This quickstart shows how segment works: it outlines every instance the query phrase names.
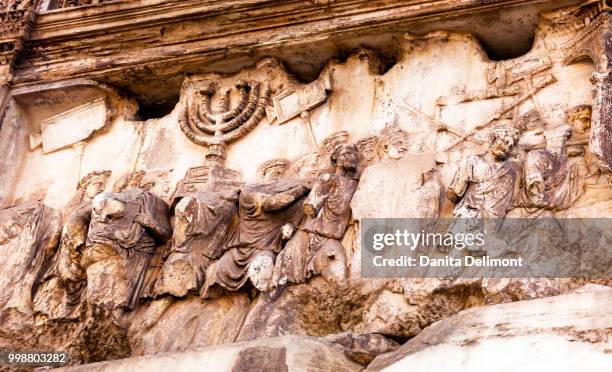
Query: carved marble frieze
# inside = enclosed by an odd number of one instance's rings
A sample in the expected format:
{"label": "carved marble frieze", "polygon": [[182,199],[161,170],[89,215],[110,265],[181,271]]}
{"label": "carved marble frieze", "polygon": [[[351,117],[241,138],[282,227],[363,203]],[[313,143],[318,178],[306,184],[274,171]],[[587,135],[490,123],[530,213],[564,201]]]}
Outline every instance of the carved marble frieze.
{"label": "carved marble frieze", "polygon": [[[359,43],[339,60],[324,53],[310,61],[316,73],[306,81],[284,61],[294,58],[292,47],[279,54],[269,29],[238,31],[252,2],[229,9],[224,4],[187,1],[165,20],[169,24],[121,50],[116,46],[135,36],[124,28],[117,39],[90,49],[102,37],[91,23],[82,43],[68,49],[71,39],[54,23],[65,14],[67,24],[84,24],[103,9],[129,17],[134,2],[56,2],[62,10],[42,12],[28,45],[21,29],[5,27],[8,36],[0,39],[0,60],[17,72],[4,81],[11,88],[0,132],[0,147],[6,155],[0,161],[0,244],[7,252],[0,267],[2,331],[31,348],[54,342],[71,349],[78,361],[120,357],[135,353],[173,351],[283,333],[325,334],[346,331],[409,338],[439,319],[467,307],[568,290],[565,281],[490,282],[481,278],[455,284],[441,280],[364,280],[361,265],[363,218],[447,218],[453,225],[468,217],[495,221],[518,217],[612,217],[611,132],[611,85],[608,56],[609,8],[596,1],[541,14],[532,49],[516,58],[492,60],[475,35],[435,30],[421,34],[393,31],[392,48],[365,47]],[[341,45],[344,31],[369,41],[357,30],[377,18],[363,9],[363,19],[338,21],[332,13],[355,5],[331,1],[324,10],[305,4],[275,2],[250,13],[250,17],[267,17],[278,27],[295,27],[273,17],[275,6],[307,16],[331,17],[311,34],[291,34],[305,43],[333,28],[326,40]],[[144,90],[170,89],[179,85],[175,105],[159,117],[149,116],[151,105],[134,103]],[[207,39],[182,35],[223,10],[227,18],[206,29]],[[388,10],[409,9],[424,16],[433,2],[390,3]],[[206,7],[212,13],[185,27],[189,7]],[[372,26],[371,33],[383,32],[413,16],[387,16],[387,27]],[[434,9],[454,12],[464,2],[442,1]],[[80,75],[103,81],[126,80],[125,85],[106,85]],[[477,9],[508,2],[478,2]],[[166,102],[156,91],[149,98]],[[110,27],[106,41],[118,34]],[[147,55],[153,47],[166,53]],[[11,2],[15,12],[29,13]]]}

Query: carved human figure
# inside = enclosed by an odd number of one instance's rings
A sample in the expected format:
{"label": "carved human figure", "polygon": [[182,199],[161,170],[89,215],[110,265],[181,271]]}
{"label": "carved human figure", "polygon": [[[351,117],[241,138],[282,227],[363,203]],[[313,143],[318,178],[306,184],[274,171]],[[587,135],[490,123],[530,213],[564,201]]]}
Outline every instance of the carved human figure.
{"label": "carved human figure", "polygon": [[0,258],[0,315],[5,325],[9,328],[14,325],[32,324],[32,296],[36,292],[42,278],[58,245],[61,227],[60,213],[40,203],[35,202],[0,210],[0,246],[4,253]]}
{"label": "carved human figure", "polygon": [[319,172],[319,166],[321,162],[321,155],[318,153],[311,153],[296,160],[291,170],[291,174],[300,179],[316,179]]}
{"label": "carved human figure", "polygon": [[605,167],[601,167],[593,155],[589,150],[589,142],[591,134],[591,122],[592,108],[588,105],[580,105],[569,109],[566,113],[566,118],[567,124],[571,126],[571,135],[567,142],[567,154],[571,163],[579,164],[581,174],[586,180],[587,185],[612,183],[612,175]]}
{"label": "carved human figure", "polygon": [[579,105],[566,111],[566,121],[571,127],[571,136],[567,144],[568,146],[568,152],[578,151],[583,154],[586,144],[588,146],[591,123],[592,107],[589,105]]}
{"label": "carved human figure", "polygon": [[[326,172],[333,171],[333,167],[330,163],[330,157],[332,152],[340,145],[348,144],[348,132],[344,131],[340,131],[331,134],[322,141],[318,151],[313,153],[308,154],[292,162],[293,164],[290,174],[292,176],[302,180],[310,180],[315,181],[319,174]],[[368,155],[364,155],[369,157],[373,156],[372,151],[371,143],[367,143],[367,147]]]}
{"label": "carved human figure", "polygon": [[485,155],[471,155],[464,159],[460,164],[454,175],[453,180],[446,192],[447,197],[451,202],[456,203],[453,213],[454,217],[465,218],[481,218],[485,217],[502,218],[514,207],[517,200],[522,173],[521,163],[508,158],[510,152],[517,142],[519,133],[516,129],[508,126],[502,126],[490,131],[490,147]]}
{"label": "carved human figure", "polygon": [[338,146],[348,144],[348,139],[349,135],[347,131],[340,131],[332,134],[325,138],[320,145],[318,153],[320,162],[318,167],[322,173],[326,171],[333,171],[333,166],[330,162],[330,157],[333,152]]}
{"label": "carved human figure", "polygon": [[207,269],[213,261],[219,259],[223,253],[230,229],[233,225],[237,209],[238,189],[229,189],[217,192],[213,191],[197,193],[193,195],[184,197],[179,201],[174,210],[175,222],[171,248],[156,282],[154,292],[156,296],[170,294],[176,297],[182,297],[191,292],[198,293],[204,283]]}
{"label": "carved human figure", "polygon": [[130,172],[117,179],[113,185],[112,192],[115,193],[121,193],[122,191],[134,188],[143,188],[142,181],[145,175],[145,171],[133,171],[135,172]]}
{"label": "carved human figure", "polygon": [[259,172],[263,179],[263,183],[252,184],[241,187],[239,199],[238,223],[227,244],[227,250],[219,260],[209,267],[205,284],[200,294],[205,298],[213,296],[219,287],[232,291],[238,290],[249,281],[259,290],[266,290],[269,286],[276,255],[281,249],[283,240],[288,239],[303,217],[302,201],[309,189],[305,185],[298,181],[280,179],[289,164],[286,160],[276,159],[263,164]]}
{"label": "carved human figure", "polygon": [[34,301],[35,311],[46,315],[51,319],[60,318],[69,318],[78,315],[86,280],[85,271],[81,264],[82,255],[86,240],[91,217],[93,199],[105,189],[111,171],[94,171],[84,177],[79,184],[76,195],[68,205],[64,225],[62,230],[60,247],[54,257],[52,263],[43,278],[43,283],[36,294]]}
{"label": "carved human figure", "polygon": [[[377,154],[380,159],[385,159],[396,160],[401,158],[409,149],[409,142],[407,133],[403,131],[397,123],[393,123],[386,126],[381,132],[380,139],[377,145]],[[419,151],[415,151],[415,153],[421,152],[419,148]]]}
{"label": "carved human figure", "polygon": [[569,163],[566,156],[562,154],[554,154],[547,150],[535,150],[529,152],[526,157],[525,164],[525,187],[522,195],[523,203],[528,210],[533,208],[538,209],[558,210],[567,208],[579,198],[582,193],[582,184],[579,175],[578,165]]}
{"label": "carved human figure", "polygon": [[[470,155],[462,161],[456,171],[452,182],[446,192],[447,198],[452,202],[457,202],[452,213],[455,218],[448,230],[454,233],[471,233],[484,232],[488,238],[486,250],[480,247],[466,247],[466,251],[474,255],[498,255],[513,252],[513,248],[497,237],[496,229],[501,226],[503,219],[509,211],[517,207],[520,203],[520,187],[523,173],[522,164],[516,160],[509,158],[511,151],[518,141],[519,131],[513,127],[504,125],[493,129],[489,134],[490,146],[485,155]],[[438,247],[442,252],[449,253],[447,247]],[[454,250],[452,254],[458,255],[460,251]]]}
{"label": "carved human figure", "polygon": [[311,276],[321,274],[327,280],[340,281],[346,277],[346,258],[340,240],[348,227],[351,213],[350,202],[358,184],[357,176],[359,155],[356,148],[352,145],[343,145],[337,147],[331,155],[330,160],[335,167],[335,172],[325,173],[319,176],[307,198],[304,202],[304,210],[306,217],[301,225],[279,256],[274,269],[273,282],[275,286],[281,286],[287,283],[302,283]]}
{"label": "carved human figure", "polygon": [[[391,218],[420,217],[438,217],[440,212],[444,197],[442,185],[435,164],[435,158],[434,154],[423,152],[422,144],[419,137],[411,138],[399,125],[396,119],[394,122],[387,124],[379,134],[357,142],[359,151],[362,159],[367,159],[363,152],[369,153],[368,146],[359,146],[360,143],[370,143],[372,138],[376,138],[375,161],[364,169],[361,160],[359,166],[364,170],[360,177],[360,185],[352,201],[353,217],[357,220],[364,218],[374,218],[383,216]],[[383,196],[379,192],[382,187],[385,191]],[[389,183],[390,178],[393,182]]]}
{"label": "carved human figure", "polygon": [[[363,169],[381,160],[397,160],[402,158],[409,150],[409,143],[407,133],[403,131],[397,123],[393,123],[388,125],[377,135],[368,136],[360,140],[355,144],[360,156],[360,168]],[[419,154],[423,150],[419,150],[414,152]]]}
{"label": "carved human figure", "polygon": [[355,145],[360,157],[360,166],[364,168],[375,163],[376,161],[380,160],[378,152],[379,148],[379,144],[382,140],[381,136],[373,135],[364,138],[358,141]]}
{"label": "carved human figure", "polygon": [[133,310],[141,293],[148,267],[157,247],[171,237],[172,232],[168,217],[168,207],[163,201],[154,195],[139,188],[134,187],[122,192],[100,194],[94,199],[92,214],[83,261],[83,265],[87,274],[87,300],[104,306],[111,310],[124,309]]}

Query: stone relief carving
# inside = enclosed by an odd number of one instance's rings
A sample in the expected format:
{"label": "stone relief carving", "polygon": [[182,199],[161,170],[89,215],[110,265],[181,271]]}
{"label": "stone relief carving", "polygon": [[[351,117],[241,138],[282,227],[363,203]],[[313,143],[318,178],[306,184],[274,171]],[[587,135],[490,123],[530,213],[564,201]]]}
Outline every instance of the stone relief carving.
{"label": "stone relief carving", "polygon": [[29,33],[34,16],[34,12],[32,8],[32,2],[28,0],[3,0],[0,4],[0,118],[2,118],[7,105],[7,99],[8,90],[6,88],[13,78],[13,65],[23,48]]}
{"label": "stone relief carving", "polygon": [[82,6],[93,5],[109,2],[115,1],[117,0],[51,0],[48,5],[48,9],[56,9]]}
{"label": "stone relief carving", "polygon": [[[30,151],[42,145],[43,153],[47,154],[64,148],[68,146],[73,146],[78,143],[84,143],[91,135],[100,130],[108,124],[107,111],[106,103],[104,98],[100,98],[47,119],[41,122],[41,134],[30,134]],[[82,124],[78,126],[74,125],[75,121]]]}
{"label": "stone relief carving", "polygon": [[43,283],[38,290],[34,299],[34,308],[36,312],[47,316],[51,319],[62,318],[72,318],[78,315],[83,299],[84,289],[87,282],[85,270],[82,264],[83,253],[91,220],[92,206],[93,199],[105,189],[107,181],[110,175],[110,171],[103,171],[99,172],[92,172],[83,178],[79,184],[76,195],[66,208],[64,221],[59,248],[42,279]]}
{"label": "stone relief carving", "polygon": [[377,152],[380,139],[378,136],[372,135],[374,136],[369,136],[357,141],[356,146],[361,162],[362,166],[366,167],[374,163],[378,160]]}
{"label": "stone relief carving", "polygon": [[281,250],[283,241],[289,239],[303,217],[303,200],[309,188],[299,181],[280,178],[286,170],[288,163],[283,159],[276,159],[264,163],[260,173],[263,183],[249,184],[241,187],[238,205],[238,223],[227,243],[227,250],[220,259],[209,267],[206,274],[206,282],[201,292],[202,296],[206,298],[214,295],[215,285],[231,291],[238,290],[249,281],[259,290],[265,290],[269,288],[276,256]]}
{"label": "stone relief carving", "polygon": [[191,292],[199,293],[206,276],[206,271],[212,262],[220,258],[224,251],[230,229],[233,226],[237,210],[238,190],[229,190],[225,192],[204,192],[182,198],[174,208],[175,222],[171,248],[155,285],[154,292],[156,296],[168,294],[178,297],[182,297]]}
{"label": "stone relief carving", "polygon": [[13,67],[27,40],[33,19],[35,15],[30,1],[20,1],[22,0],[8,1],[4,0],[0,5],[0,120],[2,120],[8,108],[9,87],[12,80],[14,71]]}
{"label": "stone relief carving", "polygon": [[546,150],[535,150],[529,152],[526,157],[525,164],[525,186],[523,190],[523,199],[526,206],[531,207],[555,210],[563,209],[567,208],[575,202],[582,193],[581,180],[578,172],[579,170],[577,165],[569,165],[566,155],[558,155]]}
{"label": "stone relief carving", "polygon": [[330,162],[335,168],[334,173],[324,173],[318,177],[312,189],[304,201],[304,212],[306,216],[301,226],[279,255],[274,270],[273,282],[275,286],[291,283],[301,283],[313,275],[322,274],[326,280],[340,281],[345,279],[347,260],[340,241],[348,226],[351,214],[350,203],[357,186],[359,155],[355,146],[351,145],[340,145],[331,153]]}
{"label": "stone relief carving", "polygon": [[464,218],[481,218],[485,217],[502,218],[515,206],[522,176],[522,165],[515,160],[509,158],[510,152],[518,141],[519,133],[517,129],[507,126],[502,126],[490,131],[490,147],[484,156],[476,155],[470,156],[461,162],[455,173],[453,180],[446,190],[446,195],[451,202],[456,203],[453,213],[453,217]]}
{"label": "stone relief carving", "polygon": [[122,192],[104,193],[97,195],[93,202],[92,216],[83,257],[83,263],[87,276],[86,299],[113,310],[122,309],[133,310],[136,305],[143,288],[148,267],[157,247],[166,241],[171,237],[172,231],[168,218],[168,206],[160,199],[151,193],[136,187],[130,187],[128,181],[128,189]]}
{"label": "stone relief carving", "polygon": [[31,2],[30,0],[4,0],[0,1],[0,11],[11,11],[23,9],[27,8]]}
{"label": "stone relief carving", "polygon": [[209,147],[209,151],[218,155],[221,159],[225,159],[225,146],[241,138],[257,126],[266,114],[266,108],[270,103],[271,89],[267,84],[256,81],[248,81],[240,80],[234,86],[239,92],[239,101],[235,107],[231,108],[230,96],[231,90],[227,89],[223,92],[216,108],[211,107],[212,98],[219,91],[219,85],[213,82],[204,82],[191,80],[184,83],[183,90],[185,97],[183,105],[183,111],[179,118],[179,124],[182,131],[192,142]]}
{"label": "stone relief carving", "polygon": [[[264,183],[240,186],[240,173],[223,167],[226,144],[244,136],[263,118],[271,93],[268,85],[252,81],[240,81],[235,85],[239,98],[235,108],[231,108],[231,90],[224,90],[216,108],[212,109],[212,99],[220,90],[218,84],[193,80],[185,84],[186,98],[180,116],[180,128],[192,141],[209,147],[204,166],[189,169],[174,195],[176,227],[153,291],[156,297],[169,294],[178,297],[200,292],[207,298],[213,285],[233,291],[241,288],[249,279],[256,289],[265,291],[272,286],[303,282],[310,276],[322,273],[327,278],[342,278],[346,265],[346,258],[339,242],[345,232],[350,214],[350,205],[360,171],[353,162],[364,168],[382,161],[402,159],[407,153],[419,153],[423,151],[396,123],[388,125],[379,133],[359,140],[354,146],[348,146],[348,131],[337,132],[322,141],[318,151],[296,160],[292,172],[302,181],[280,180],[289,162],[276,159],[265,164],[262,169]],[[523,178],[522,163],[509,155],[518,142],[519,130],[502,126],[491,131],[491,147],[485,156],[471,156],[460,165],[447,191],[450,200],[458,203],[454,209],[454,217],[502,217],[520,202],[526,207],[557,210],[567,208],[581,195],[576,168],[563,154],[546,150],[530,151],[525,158],[525,185],[519,202],[517,190]],[[139,188],[145,172],[134,172],[119,180],[112,193],[96,198],[85,263],[95,265],[93,247],[112,257],[109,261],[127,261],[122,288],[114,293],[125,299],[111,299],[112,307],[133,309],[142,289],[144,276],[156,246],[169,238],[170,230],[166,211],[154,206],[163,201]],[[489,73],[489,82],[508,94],[518,94],[521,89],[514,89],[518,81],[524,82],[529,93],[520,97],[513,108],[527,99],[535,100],[532,91],[543,88],[542,79],[533,82],[533,76],[550,68],[550,60],[540,59],[526,66],[497,64]],[[423,217],[439,216],[442,209],[442,185],[439,172],[433,166],[421,173],[419,185],[414,191],[419,203],[417,214]],[[75,235],[62,237],[62,246],[71,253],[82,249],[83,239],[77,239],[90,228],[85,221],[91,211],[90,196],[86,207],[76,211],[65,229]],[[568,112],[568,120],[574,128],[566,149],[570,156],[584,155],[579,148],[587,140],[586,107],[580,107]],[[73,263],[65,263],[71,270],[75,288],[83,284],[83,275]],[[312,190],[305,200],[305,219],[301,225],[302,213],[295,211],[311,186]],[[269,238],[253,237],[262,226],[269,227]],[[120,272],[120,264],[107,270]],[[460,140],[468,139],[471,134],[460,134]],[[341,159],[342,166],[333,163],[335,157]],[[61,248],[59,256],[71,256]],[[476,130],[497,122],[493,119]],[[71,274],[58,274],[69,279]]]}
{"label": "stone relief carving", "polygon": [[591,122],[592,107],[588,105],[579,105],[566,111],[566,119],[571,128],[571,135],[566,144],[568,155],[573,156],[584,155],[587,151],[584,145],[588,145]]}
{"label": "stone relief carving", "polygon": [[294,161],[291,170],[290,174],[300,179],[310,179],[314,181],[320,173],[328,171],[333,171],[334,168],[330,161],[330,157],[333,151],[339,146],[344,144],[348,144],[348,139],[349,135],[347,131],[341,131],[334,133],[323,139],[317,151],[303,156]]}
{"label": "stone relief carving", "polygon": [[[430,152],[421,135],[408,134],[400,126],[396,117],[393,122],[385,126],[380,133],[372,137],[376,138],[376,157],[364,171],[360,178],[359,186],[351,202],[351,206],[356,226],[360,224],[361,218],[378,218],[382,216],[389,218],[420,218],[432,220],[423,220],[424,227],[435,222],[435,218],[440,217],[444,201],[444,189],[440,174],[437,168],[434,154]],[[443,124],[432,118],[427,116],[421,111],[406,105],[398,108],[403,109],[409,108],[410,114],[422,119],[438,128],[443,128]],[[385,193],[378,193],[380,189],[385,189]]]}
{"label": "stone relief carving", "polygon": [[609,11],[609,7],[605,1],[585,2],[568,15],[562,16],[560,21],[571,26],[578,26],[577,30],[573,30],[572,37],[563,45],[564,53],[564,64],[570,64],[586,56],[592,60],[596,68],[591,80],[594,86],[594,96],[592,128],[589,145],[595,161],[599,162],[601,167],[608,170],[612,170],[612,138],[610,134],[610,129],[612,125],[612,118],[610,106],[612,87],[610,76],[610,62],[612,54],[610,41],[612,17]]}
{"label": "stone relief carving", "polygon": [[[344,245],[352,219],[383,216],[440,217],[444,212],[443,170],[458,166],[446,191],[455,218],[478,217],[504,218],[514,207],[525,207],[528,212],[568,210],[583,194],[583,183],[610,185],[610,173],[588,146],[595,130],[591,126],[592,111],[605,116],[605,96],[595,110],[587,104],[567,109],[566,120],[571,132],[564,126],[549,129],[542,122],[549,114],[536,93],[556,80],[549,72],[553,63],[549,58],[540,57],[518,63],[496,62],[487,73],[489,89],[438,102],[440,106],[496,98],[516,97],[514,101],[495,112],[490,120],[467,133],[441,121],[444,115],[429,116],[413,107],[414,116],[435,125],[430,137],[443,130],[458,138],[443,151],[456,151],[454,159],[441,166],[420,137],[405,132],[397,122],[350,145],[347,130],[334,133],[318,144],[307,116],[303,116],[314,152],[291,162],[284,159],[270,159],[259,168],[259,182],[243,184],[241,172],[223,167],[227,145],[251,132],[268,114],[271,97],[286,106],[302,92],[294,89],[273,97],[269,82],[256,79],[240,80],[230,89],[222,89],[222,83],[188,78],[178,110],[180,129],[192,142],[209,147],[203,166],[190,167],[172,195],[173,229],[170,223],[168,205],[144,181],[145,171],[132,172],[118,180],[110,193],[104,193],[110,172],[92,172],[81,181],[72,202],[65,208],[64,227],[59,240],[57,213],[39,203],[0,210],[0,245],[19,253],[3,259],[9,267],[15,259],[27,266],[25,292],[13,295],[1,309],[15,309],[27,315],[27,299],[33,296],[34,311],[54,319],[75,317],[85,300],[114,310],[133,311],[149,285],[147,276],[154,276],[151,297],[188,302],[194,293],[210,300],[222,292],[253,288],[265,293],[288,284],[303,283],[316,274],[333,283],[347,279],[350,258]],[[276,119],[284,123],[328,99],[325,84],[314,84],[313,99],[285,113]],[[456,144],[483,145],[474,137],[482,128],[505,123],[492,129],[486,155],[470,155],[457,164],[465,152]],[[409,198],[414,202],[390,211],[379,207]],[[597,85],[600,90],[609,88],[607,75],[595,75]],[[519,117],[519,105],[530,100],[534,110]],[[160,257],[159,272],[149,269],[155,254]],[[11,270],[7,280],[0,282],[1,289],[17,278]],[[37,252],[31,265],[28,251]],[[163,255],[159,248],[164,244],[169,244]],[[522,133],[527,127],[537,134]]]}
{"label": "stone relief carving", "polygon": [[440,217],[444,200],[444,190],[438,170],[434,168],[432,168],[421,174],[421,181],[420,185],[416,190],[416,199],[418,200],[417,209],[417,215],[421,218],[432,219]]}
{"label": "stone relief carving", "polygon": [[377,134],[368,136],[356,142],[356,147],[360,156],[360,167],[365,168],[382,160],[396,160],[400,159],[406,154],[416,154],[424,152],[424,148],[421,139],[417,136],[409,136],[399,125],[396,120],[392,123],[388,124]]}
{"label": "stone relief carving", "polygon": [[331,73],[327,73],[317,80],[304,86],[286,89],[277,94],[272,97],[272,107],[267,108],[267,113],[270,121],[279,124],[283,124],[295,117],[299,116],[306,130],[310,143],[313,152],[317,152],[319,145],[314,133],[310,120],[310,111],[325,102],[333,88]]}
{"label": "stone relief carving", "polygon": [[60,213],[40,203],[29,203],[0,210],[0,245],[5,252],[1,259],[3,272],[0,278],[0,287],[2,291],[0,298],[0,311],[9,328],[30,323],[32,318],[32,298],[37,289],[46,270],[50,259],[55,252],[59,240],[61,227]]}
{"label": "stone relief carving", "polygon": [[405,153],[420,153],[423,149],[420,147],[410,151],[412,146],[419,145],[418,141],[410,141],[407,133],[400,128],[399,124],[395,122],[386,126],[381,132],[380,139],[377,145],[377,154],[379,159],[385,159],[396,160],[401,158]]}
{"label": "stone relief carving", "polygon": [[27,8],[13,8],[0,13],[0,19],[2,22],[2,26],[0,29],[0,36],[4,38],[10,38],[12,37],[17,38],[21,36],[25,31],[29,21]]}
{"label": "stone relief carving", "polygon": [[566,120],[571,129],[571,133],[566,143],[566,150],[567,156],[581,167],[581,174],[585,179],[586,185],[612,183],[612,179],[611,172],[606,168],[601,166],[601,164],[589,150],[589,143],[591,132],[591,123],[592,107],[588,105],[579,105],[566,111]]}

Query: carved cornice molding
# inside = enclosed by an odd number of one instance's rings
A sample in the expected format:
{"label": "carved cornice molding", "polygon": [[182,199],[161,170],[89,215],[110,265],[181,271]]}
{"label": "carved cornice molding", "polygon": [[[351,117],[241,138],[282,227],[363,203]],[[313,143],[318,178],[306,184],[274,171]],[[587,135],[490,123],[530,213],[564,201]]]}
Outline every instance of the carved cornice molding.
{"label": "carved cornice molding", "polygon": [[251,54],[261,50],[262,55],[268,50],[288,44],[310,43],[323,40],[333,41],[345,37],[376,36],[382,33],[399,32],[410,24],[451,18],[491,10],[539,4],[550,4],[549,0],[457,0],[425,1],[421,0],[401,1],[375,0],[301,1],[257,0],[203,1],[193,0],[139,0],[105,3],[94,6],[60,9],[41,13],[33,30],[27,52],[20,60],[15,81],[20,84],[64,78],[68,76],[91,77],[103,76],[107,73],[146,68],[163,64],[202,63],[226,58],[230,55]]}
{"label": "carved cornice molding", "polygon": [[[373,27],[376,21],[391,23],[396,21],[421,17],[443,17],[447,15],[459,15],[466,11],[473,12],[481,10],[548,2],[545,0],[413,0],[403,1],[369,0],[315,0],[311,1],[293,0],[286,1],[274,0],[215,0],[203,2],[196,0],[125,0],[123,1],[111,1],[92,7],[69,8],[42,12],[33,34],[33,38],[45,38],[72,35],[104,29],[114,29],[124,27],[134,28],[154,22],[164,22],[180,20],[225,17],[233,21],[225,25],[236,32],[238,25],[243,22],[250,22],[284,20],[283,24],[298,24],[320,20],[342,18],[333,23],[339,28],[349,27],[355,23],[367,23]],[[275,22],[270,22],[270,28],[278,27]],[[361,22],[360,17],[364,15],[369,17]],[[241,28],[240,33],[248,30]],[[264,23],[260,28],[266,28]]]}

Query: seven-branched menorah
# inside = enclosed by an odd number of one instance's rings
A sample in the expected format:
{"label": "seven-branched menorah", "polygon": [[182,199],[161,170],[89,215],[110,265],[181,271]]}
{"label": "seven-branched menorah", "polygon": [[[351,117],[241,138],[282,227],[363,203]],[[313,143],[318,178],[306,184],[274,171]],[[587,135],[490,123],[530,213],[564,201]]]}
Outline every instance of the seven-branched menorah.
{"label": "seven-branched menorah", "polygon": [[212,108],[212,98],[219,90],[219,84],[210,82],[204,89],[199,89],[192,83],[186,84],[186,95],[183,112],[179,115],[179,125],[184,134],[194,143],[208,146],[210,154],[223,162],[225,155],[225,146],[241,138],[253,129],[263,118],[266,113],[266,108],[269,104],[271,90],[269,86],[260,82],[240,80],[235,86],[240,96],[238,104],[232,110],[230,99],[231,89],[225,90],[217,105],[216,109]]}

